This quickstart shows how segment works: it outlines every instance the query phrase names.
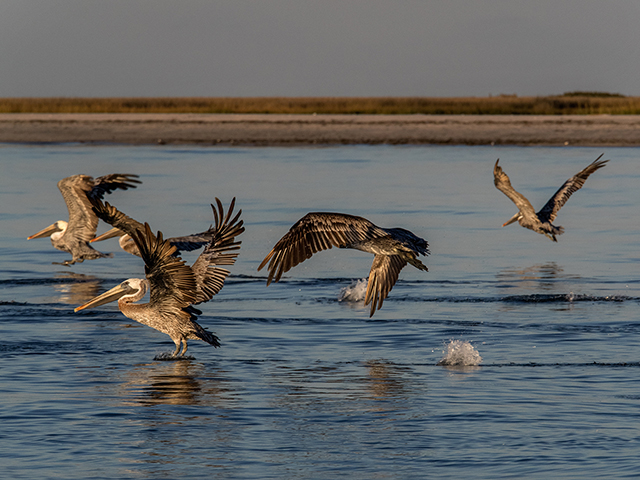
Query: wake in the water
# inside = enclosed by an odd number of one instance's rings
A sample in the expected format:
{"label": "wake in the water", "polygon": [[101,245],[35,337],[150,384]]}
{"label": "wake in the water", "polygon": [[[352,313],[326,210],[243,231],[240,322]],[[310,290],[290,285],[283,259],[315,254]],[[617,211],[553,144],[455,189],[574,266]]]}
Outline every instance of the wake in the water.
{"label": "wake in the water", "polygon": [[365,277],[364,279],[360,279],[353,282],[348,286],[341,289],[339,296],[338,301],[355,302],[360,302],[364,300],[366,293],[367,285],[368,281]]}
{"label": "wake in the water", "polygon": [[443,366],[474,366],[479,365],[482,360],[482,358],[476,349],[467,341],[455,340],[451,340],[443,352],[443,358],[436,364]]}

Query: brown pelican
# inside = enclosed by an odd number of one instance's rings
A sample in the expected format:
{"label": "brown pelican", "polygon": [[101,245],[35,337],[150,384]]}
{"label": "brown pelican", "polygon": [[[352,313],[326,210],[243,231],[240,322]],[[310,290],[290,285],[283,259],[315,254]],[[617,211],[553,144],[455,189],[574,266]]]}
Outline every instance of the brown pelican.
{"label": "brown pelican", "polygon": [[72,259],[62,263],[54,262],[54,264],[69,265],[87,260],[109,257],[112,256],[100,253],[87,243],[95,237],[98,221],[97,216],[93,213],[90,200],[103,198],[104,194],[108,194],[117,189],[136,188],[137,184],[141,183],[134,174],[110,174],[94,179],[87,175],[75,175],[60,180],[57,185],[63,196],[69,212],[69,221],[58,221],[34,235],[29,236],[27,240],[51,236],[51,242],[55,248],[72,254]]}
{"label": "brown pelican", "polygon": [[[165,239],[177,248],[175,255],[179,255],[181,251],[192,251],[200,248],[206,245],[210,242],[215,230],[211,226],[209,230],[199,233],[181,237],[172,237]],[[130,235],[117,226],[100,235],[90,240],[90,243],[101,241],[118,236],[120,246],[124,251],[136,256],[140,256],[139,250]],[[140,230],[144,225],[129,217],[125,216],[130,225],[126,226],[131,230]],[[229,208],[233,209],[233,205]]]}
{"label": "brown pelican", "polygon": [[[145,263],[146,279],[131,278],[74,310],[77,311],[94,307],[117,300],[120,311],[129,318],[169,335],[176,345],[173,357],[185,355],[187,349],[187,340],[200,339],[216,347],[220,346],[218,337],[202,328],[196,321],[201,312],[193,306],[208,301],[222,289],[225,279],[230,272],[218,265],[234,265],[241,243],[234,238],[244,231],[243,222],[238,221],[241,211],[231,220],[232,206],[225,218],[221,202],[217,197],[218,213],[214,207],[215,231],[210,242],[190,268],[175,252],[176,247],[164,240],[161,231],[155,236],[146,222],[141,230],[132,230],[127,232],[136,244]],[[96,212],[102,219],[127,217],[108,204]],[[150,302],[143,304],[134,304],[143,297],[150,290]]]}
{"label": "brown pelican", "polygon": [[514,190],[507,175],[498,164],[499,159],[495,162],[494,171],[494,183],[497,189],[501,191],[516,204],[519,210],[513,217],[502,225],[503,227],[518,221],[520,225],[524,227],[546,236],[557,243],[556,235],[564,233],[563,227],[552,224],[556,217],[558,212],[574,192],[580,189],[591,174],[603,167],[610,160],[598,161],[604,155],[600,155],[597,159],[571,178],[567,180],[549,200],[537,214],[530,202],[521,194]]}
{"label": "brown pelican", "polygon": [[370,271],[364,305],[371,303],[370,317],[374,314],[375,310],[380,308],[396,282],[402,268],[408,263],[421,270],[428,271],[427,267],[416,258],[418,254],[429,255],[428,242],[409,231],[401,228],[381,228],[364,218],[347,214],[333,213],[309,213],[296,223],[291,228],[276,244],[259,266],[258,272],[269,262],[267,285],[274,281],[278,282],[283,273],[309,258],[315,253],[335,246],[341,248],[351,248],[374,254],[374,260]]}

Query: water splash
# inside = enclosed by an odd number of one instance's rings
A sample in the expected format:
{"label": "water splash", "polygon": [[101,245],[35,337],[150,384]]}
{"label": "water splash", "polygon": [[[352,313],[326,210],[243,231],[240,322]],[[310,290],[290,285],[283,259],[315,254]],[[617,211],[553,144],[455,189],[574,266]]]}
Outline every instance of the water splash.
{"label": "water splash", "polygon": [[450,342],[443,351],[443,356],[437,365],[446,366],[474,366],[479,365],[482,360],[482,358],[476,349],[468,341],[452,340]]}
{"label": "water splash", "polygon": [[367,284],[367,278],[363,279],[360,279],[353,282],[348,286],[341,289],[338,301],[356,302],[360,302],[364,300],[366,294]]}

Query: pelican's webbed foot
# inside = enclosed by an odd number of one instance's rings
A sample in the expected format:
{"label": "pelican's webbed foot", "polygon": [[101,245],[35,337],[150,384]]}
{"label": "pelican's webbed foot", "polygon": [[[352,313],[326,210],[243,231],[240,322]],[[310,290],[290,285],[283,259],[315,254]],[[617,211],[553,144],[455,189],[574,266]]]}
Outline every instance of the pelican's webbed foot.
{"label": "pelican's webbed foot", "polygon": [[60,262],[52,262],[52,264],[57,265],[67,266],[69,267],[77,262],[73,261],[74,260],[66,260],[68,261]]}

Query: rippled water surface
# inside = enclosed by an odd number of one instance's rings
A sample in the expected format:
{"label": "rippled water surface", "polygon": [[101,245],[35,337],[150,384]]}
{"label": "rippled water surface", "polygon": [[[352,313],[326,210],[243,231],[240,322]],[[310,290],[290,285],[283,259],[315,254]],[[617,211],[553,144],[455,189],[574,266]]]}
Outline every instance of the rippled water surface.
{"label": "rippled water surface", "polygon": [[[515,213],[515,206],[493,186],[492,167],[497,157],[516,188],[540,208],[562,183],[603,152],[587,148],[431,147],[241,148],[52,146],[0,146],[0,323],[0,424],[1,477],[16,479],[269,478],[635,478],[640,470],[640,356],[639,149],[605,148],[610,165],[591,176],[561,211],[556,222],[566,230],[557,243],[517,225],[499,227]],[[235,195],[246,225],[240,256],[223,290],[202,308],[201,324],[221,337],[221,349],[191,340],[189,350],[193,360],[156,361],[155,356],[175,348],[168,336],[124,318],[114,303],[74,314],[73,308],[125,279],[144,276],[141,260],[119,250],[115,238],[96,245],[115,257],[65,267],[51,264],[70,258],[45,240],[25,238],[68,214],[55,182],[78,172],[98,176],[113,172],[138,173],[143,183],[138,189],[110,194],[106,199],[129,215],[172,237],[203,230],[213,222],[209,205],[218,195],[226,206]],[[372,318],[359,297],[373,257],[361,252],[335,249],[317,254],[268,287],[258,264],[290,226],[308,211],[336,211],[364,216],[380,226],[406,228],[429,241],[432,255],[425,260],[429,273],[406,267],[384,305]],[[477,366],[439,366],[455,346],[461,355]]]}

